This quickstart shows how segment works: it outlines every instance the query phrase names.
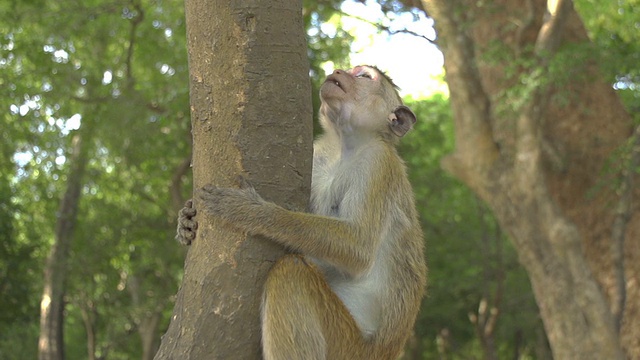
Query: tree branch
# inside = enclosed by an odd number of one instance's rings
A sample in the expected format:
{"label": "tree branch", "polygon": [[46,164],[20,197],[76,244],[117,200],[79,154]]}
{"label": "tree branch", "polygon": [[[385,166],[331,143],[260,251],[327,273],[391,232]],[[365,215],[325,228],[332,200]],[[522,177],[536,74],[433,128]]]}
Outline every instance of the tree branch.
{"label": "tree branch", "polygon": [[528,104],[524,106],[523,111],[517,121],[517,128],[516,147],[517,151],[516,174],[526,183],[530,183],[534,186],[539,186],[541,180],[540,175],[542,141],[541,124],[544,113],[547,107],[550,95],[548,83],[545,79],[548,75],[546,67],[559,46],[562,38],[565,23],[573,7],[572,0],[548,0],[544,22],[538,33],[534,48],[535,54],[538,58],[538,65],[532,69],[533,76],[542,79],[533,92]]}
{"label": "tree branch", "polygon": [[135,81],[133,74],[132,67],[132,61],[137,29],[144,19],[144,12],[139,2],[132,0],[132,5],[137,13],[135,14],[131,20],[131,26],[129,36],[129,43],[128,43],[126,60],[125,61],[126,71],[127,87],[133,88]]}
{"label": "tree branch", "polygon": [[341,14],[366,23],[371,25],[375,27],[380,31],[384,31],[391,35],[402,33],[412,35],[424,39],[430,43],[435,45],[435,40],[431,39],[426,36],[407,29],[395,30],[391,30],[391,28],[387,26],[381,24],[364,18],[356,15],[345,12],[338,8],[336,11]]}
{"label": "tree branch", "polygon": [[629,157],[628,166],[623,169],[623,176],[622,183],[619,190],[619,199],[615,211],[616,215],[612,227],[612,243],[611,248],[615,277],[617,296],[614,301],[612,310],[617,331],[620,331],[626,303],[626,281],[624,261],[624,248],[627,225],[631,217],[632,203],[635,176],[640,162],[640,126],[637,126],[632,136],[631,147]]}
{"label": "tree branch", "polygon": [[556,51],[560,43],[562,36],[563,28],[569,14],[573,8],[572,0],[547,0],[547,13],[545,14],[545,18],[537,37],[534,49],[536,54],[540,56],[545,53],[552,53]]}
{"label": "tree branch", "polygon": [[535,7],[533,0],[526,0],[526,9],[527,7],[526,16],[522,19],[512,20],[518,27],[516,34],[516,48],[515,50],[518,57],[521,55],[523,47],[525,44],[524,38],[527,31],[533,28],[535,17],[536,12]]}
{"label": "tree branch", "polygon": [[461,19],[461,12],[455,10],[449,0],[422,0],[423,6],[436,20],[436,27],[438,31],[438,43],[445,56],[445,66],[454,114],[456,130],[456,148],[454,153],[443,159],[442,166],[451,173],[479,192],[482,198],[486,189],[479,188],[478,184],[484,183],[487,178],[488,171],[498,157],[499,153],[498,148],[494,141],[491,126],[492,113],[488,94],[484,90],[477,67],[473,42],[464,29],[464,19]]}

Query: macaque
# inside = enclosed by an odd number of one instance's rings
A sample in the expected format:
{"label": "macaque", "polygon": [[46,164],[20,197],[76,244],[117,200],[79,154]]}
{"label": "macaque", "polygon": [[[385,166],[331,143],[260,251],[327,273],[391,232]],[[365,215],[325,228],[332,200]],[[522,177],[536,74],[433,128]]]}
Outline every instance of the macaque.
{"label": "macaque", "polygon": [[[292,252],[278,260],[268,274],[263,294],[261,313],[263,355],[265,359],[313,359],[348,360],[397,359],[414,325],[426,285],[426,268],[423,251],[423,237],[405,167],[396,150],[396,144],[414,125],[417,117],[404,105],[392,80],[374,66],[357,66],[350,70],[337,70],[327,77],[320,90],[321,101],[320,120],[325,133],[314,142],[312,185],[309,212],[295,212],[266,201],[242,178],[238,188],[222,188],[210,184],[198,192],[205,216],[217,217],[240,231],[263,236],[284,246]],[[189,244],[196,236],[195,208],[189,202],[179,215],[178,240]]]}

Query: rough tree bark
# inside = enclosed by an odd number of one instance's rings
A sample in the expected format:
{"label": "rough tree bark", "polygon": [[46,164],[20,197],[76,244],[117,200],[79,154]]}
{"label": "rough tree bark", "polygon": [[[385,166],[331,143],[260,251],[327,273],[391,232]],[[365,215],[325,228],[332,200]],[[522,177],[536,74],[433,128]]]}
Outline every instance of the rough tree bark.
{"label": "rough tree bark", "polygon": [[[640,250],[635,242],[626,241],[625,253],[627,300],[620,335],[616,330],[611,301],[619,293],[610,248],[615,199],[615,192],[606,187],[588,196],[602,180],[601,174],[607,160],[615,149],[623,145],[632,133],[632,122],[610,85],[603,81],[592,58],[579,64],[572,63],[563,70],[572,77],[564,81],[551,78],[550,66],[558,52],[567,46],[588,43],[586,32],[570,1],[516,0],[473,1],[423,0],[421,5],[436,22],[438,44],[443,52],[456,129],[456,150],[442,162],[444,167],[474,190],[492,209],[515,245],[520,261],[528,272],[554,356],[558,359],[615,359],[640,357],[640,335],[632,320],[637,319],[640,302],[637,286]],[[627,239],[638,239],[640,215],[637,205],[628,211]],[[519,104],[514,111],[503,111],[505,99]],[[518,96],[505,97],[506,91],[518,87],[525,90]],[[496,56],[496,48],[503,52],[503,57]],[[522,85],[523,78],[535,85]]]}
{"label": "rough tree bark", "polygon": [[[186,15],[190,74],[193,147],[194,190],[212,182],[223,186],[234,186],[234,177],[244,174],[265,198],[289,208],[305,209],[310,188],[312,148],[312,116],[308,67],[300,1],[253,0],[240,2],[231,0],[186,0]],[[260,359],[259,304],[264,278],[273,263],[284,251],[265,239],[249,238],[200,213],[196,216],[199,223],[198,234],[187,255],[184,277],[169,328],[162,341],[155,359]],[[200,206],[195,196],[195,208]]]}
{"label": "rough tree bark", "polygon": [[72,138],[72,151],[67,160],[71,166],[67,175],[67,187],[63,196],[57,216],[54,241],[46,262],[44,272],[44,284],[41,302],[40,333],[39,337],[38,352],[40,360],[64,360],[63,326],[64,300],[69,252],[76,224],[78,207],[84,175],[88,159],[87,151],[90,144],[90,135],[86,129],[88,125],[85,124]]}

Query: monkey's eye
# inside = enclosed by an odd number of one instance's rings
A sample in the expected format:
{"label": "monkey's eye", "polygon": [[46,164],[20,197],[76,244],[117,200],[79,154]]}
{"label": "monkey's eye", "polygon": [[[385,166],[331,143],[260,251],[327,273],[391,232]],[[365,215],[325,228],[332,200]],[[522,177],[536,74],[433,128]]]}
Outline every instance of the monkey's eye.
{"label": "monkey's eye", "polygon": [[365,72],[362,72],[358,74],[357,73],[356,78],[364,78],[373,79],[373,78],[369,73]]}

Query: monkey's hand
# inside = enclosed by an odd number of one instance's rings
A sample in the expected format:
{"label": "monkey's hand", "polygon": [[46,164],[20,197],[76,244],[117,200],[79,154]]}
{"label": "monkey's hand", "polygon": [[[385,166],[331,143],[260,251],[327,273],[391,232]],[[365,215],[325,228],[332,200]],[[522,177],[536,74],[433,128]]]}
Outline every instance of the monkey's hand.
{"label": "monkey's hand", "polygon": [[198,223],[193,219],[197,212],[193,206],[193,202],[191,199],[186,202],[184,207],[179,211],[178,218],[178,223],[176,239],[183,245],[190,245],[196,236],[196,232]]}
{"label": "monkey's hand", "polygon": [[243,231],[252,232],[257,224],[256,219],[257,215],[261,213],[268,202],[266,202],[244,178],[239,177],[237,181],[240,188],[222,188],[212,185],[207,185],[198,192],[199,197],[201,198],[206,212],[216,217],[224,220],[228,222],[233,226]]}

